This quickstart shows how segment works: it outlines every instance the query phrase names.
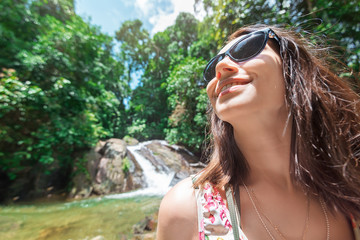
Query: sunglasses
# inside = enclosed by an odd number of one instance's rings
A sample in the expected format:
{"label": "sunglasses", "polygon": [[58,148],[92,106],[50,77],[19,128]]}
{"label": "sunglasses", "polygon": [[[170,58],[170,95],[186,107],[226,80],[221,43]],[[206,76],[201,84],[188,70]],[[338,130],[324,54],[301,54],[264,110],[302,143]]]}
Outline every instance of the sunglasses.
{"label": "sunglasses", "polygon": [[211,59],[208,64],[207,64],[203,73],[203,76],[206,81],[210,81],[215,77],[216,73],[216,65],[227,56],[228,56],[234,61],[238,62],[242,62],[250,59],[260,54],[265,47],[269,38],[275,39],[280,45],[280,41],[276,34],[270,28],[266,28],[266,29],[254,32],[244,35],[236,42],[225,52],[218,55]]}

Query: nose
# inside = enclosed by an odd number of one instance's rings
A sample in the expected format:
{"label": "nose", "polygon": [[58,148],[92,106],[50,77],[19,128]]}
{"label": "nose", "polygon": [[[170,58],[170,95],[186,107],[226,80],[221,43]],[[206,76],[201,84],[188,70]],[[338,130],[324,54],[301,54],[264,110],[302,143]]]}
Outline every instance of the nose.
{"label": "nose", "polygon": [[236,63],[231,60],[228,56],[225,56],[225,58],[218,62],[216,66],[216,77],[219,79],[226,76],[227,77],[238,72],[238,67]]}

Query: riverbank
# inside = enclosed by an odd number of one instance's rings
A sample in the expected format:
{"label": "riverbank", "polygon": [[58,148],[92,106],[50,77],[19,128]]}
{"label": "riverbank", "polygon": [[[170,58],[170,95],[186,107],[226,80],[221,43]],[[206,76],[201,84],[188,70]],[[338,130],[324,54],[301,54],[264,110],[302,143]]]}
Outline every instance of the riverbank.
{"label": "riverbank", "polygon": [[150,216],[157,212],[161,201],[161,197],[138,196],[138,197],[119,199],[99,198],[95,198],[79,201],[53,203],[25,204],[15,204],[7,206],[0,206],[0,239],[15,240],[65,240],[69,239],[74,240],[90,240],[96,237],[106,240],[129,239],[133,238],[133,227],[147,216]]}
{"label": "riverbank", "polygon": [[[155,140],[139,143],[137,141],[129,142],[119,139],[110,139],[99,143],[84,156],[81,170],[73,178],[73,186],[69,195],[64,191],[57,191],[51,186],[47,187],[43,198],[29,199],[22,197],[14,196],[8,201],[9,205],[0,205],[0,239],[27,240],[131,240],[145,239],[155,240],[156,217],[162,196],[175,184],[182,179],[199,171],[203,166],[194,155],[181,146],[171,145],[164,141]],[[68,199],[78,199],[72,201]]]}

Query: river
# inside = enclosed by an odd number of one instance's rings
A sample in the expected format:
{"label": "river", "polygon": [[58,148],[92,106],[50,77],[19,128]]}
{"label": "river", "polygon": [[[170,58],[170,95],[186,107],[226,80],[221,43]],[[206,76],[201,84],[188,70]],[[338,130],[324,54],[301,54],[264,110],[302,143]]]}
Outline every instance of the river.
{"label": "river", "polygon": [[128,237],[132,235],[132,226],[147,216],[157,212],[161,200],[161,196],[137,196],[135,197],[114,199],[105,197],[90,199],[79,201],[51,203],[19,204],[7,206],[0,206],[0,240],[90,240],[97,236],[102,236],[107,240],[120,239],[124,235]]}
{"label": "river", "polygon": [[169,169],[164,165],[164,171],[159,171],[145,158],[137,151],[146,146],[150,142],[145,142],[134,146],[128,146],[127,150],[131,152],[143,170],[146,183],[147,186],[136,191],[126,193],[109,195],[101,197],[69,202],[34,202],[27,204],[0,205],[0,240],[90,240],[98,236],[102,236],[105,240],[120,239],[131,237],[133,230],[133,225],[144,219],[144,218],[157,212],[163,195],[170,189],[170,183],[174,175],[173,171]]}

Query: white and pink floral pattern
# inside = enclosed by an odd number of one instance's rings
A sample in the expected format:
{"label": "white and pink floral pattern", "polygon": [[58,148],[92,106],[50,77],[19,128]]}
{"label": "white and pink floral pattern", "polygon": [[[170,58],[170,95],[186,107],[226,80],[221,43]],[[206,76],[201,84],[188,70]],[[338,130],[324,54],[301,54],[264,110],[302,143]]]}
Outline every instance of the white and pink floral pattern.
{"label": "white and pink floral pattern", "polygon": [[[198,215],[199,225],[199,240],[234,240],[233,231],[232,226],[230,220],[230,214],[217,188],[208,183],[201,189],[195,189],[198,205],[198,211],[200,214]],[[354,235],[356,240],[360,240],[360,221],[355,219],[354,217],[350,215],[350,219],[353,227]],[[240,240],[248,240],[243,232],[239,226],[239,230]]]}
{"label": "white and pink floral pattern", "polygon": [[[229,211],[226,206],[217,188],[212,186],[211,184],[207,183],[199,192],[197,196],[199,198],[198,201],[201,206],[199,206],[202,214],[199,217],[199,240],[234,240],[232,226],[230,220],[230,216]],[[248,240],[240,228],[239,227],[240,240]]]}

